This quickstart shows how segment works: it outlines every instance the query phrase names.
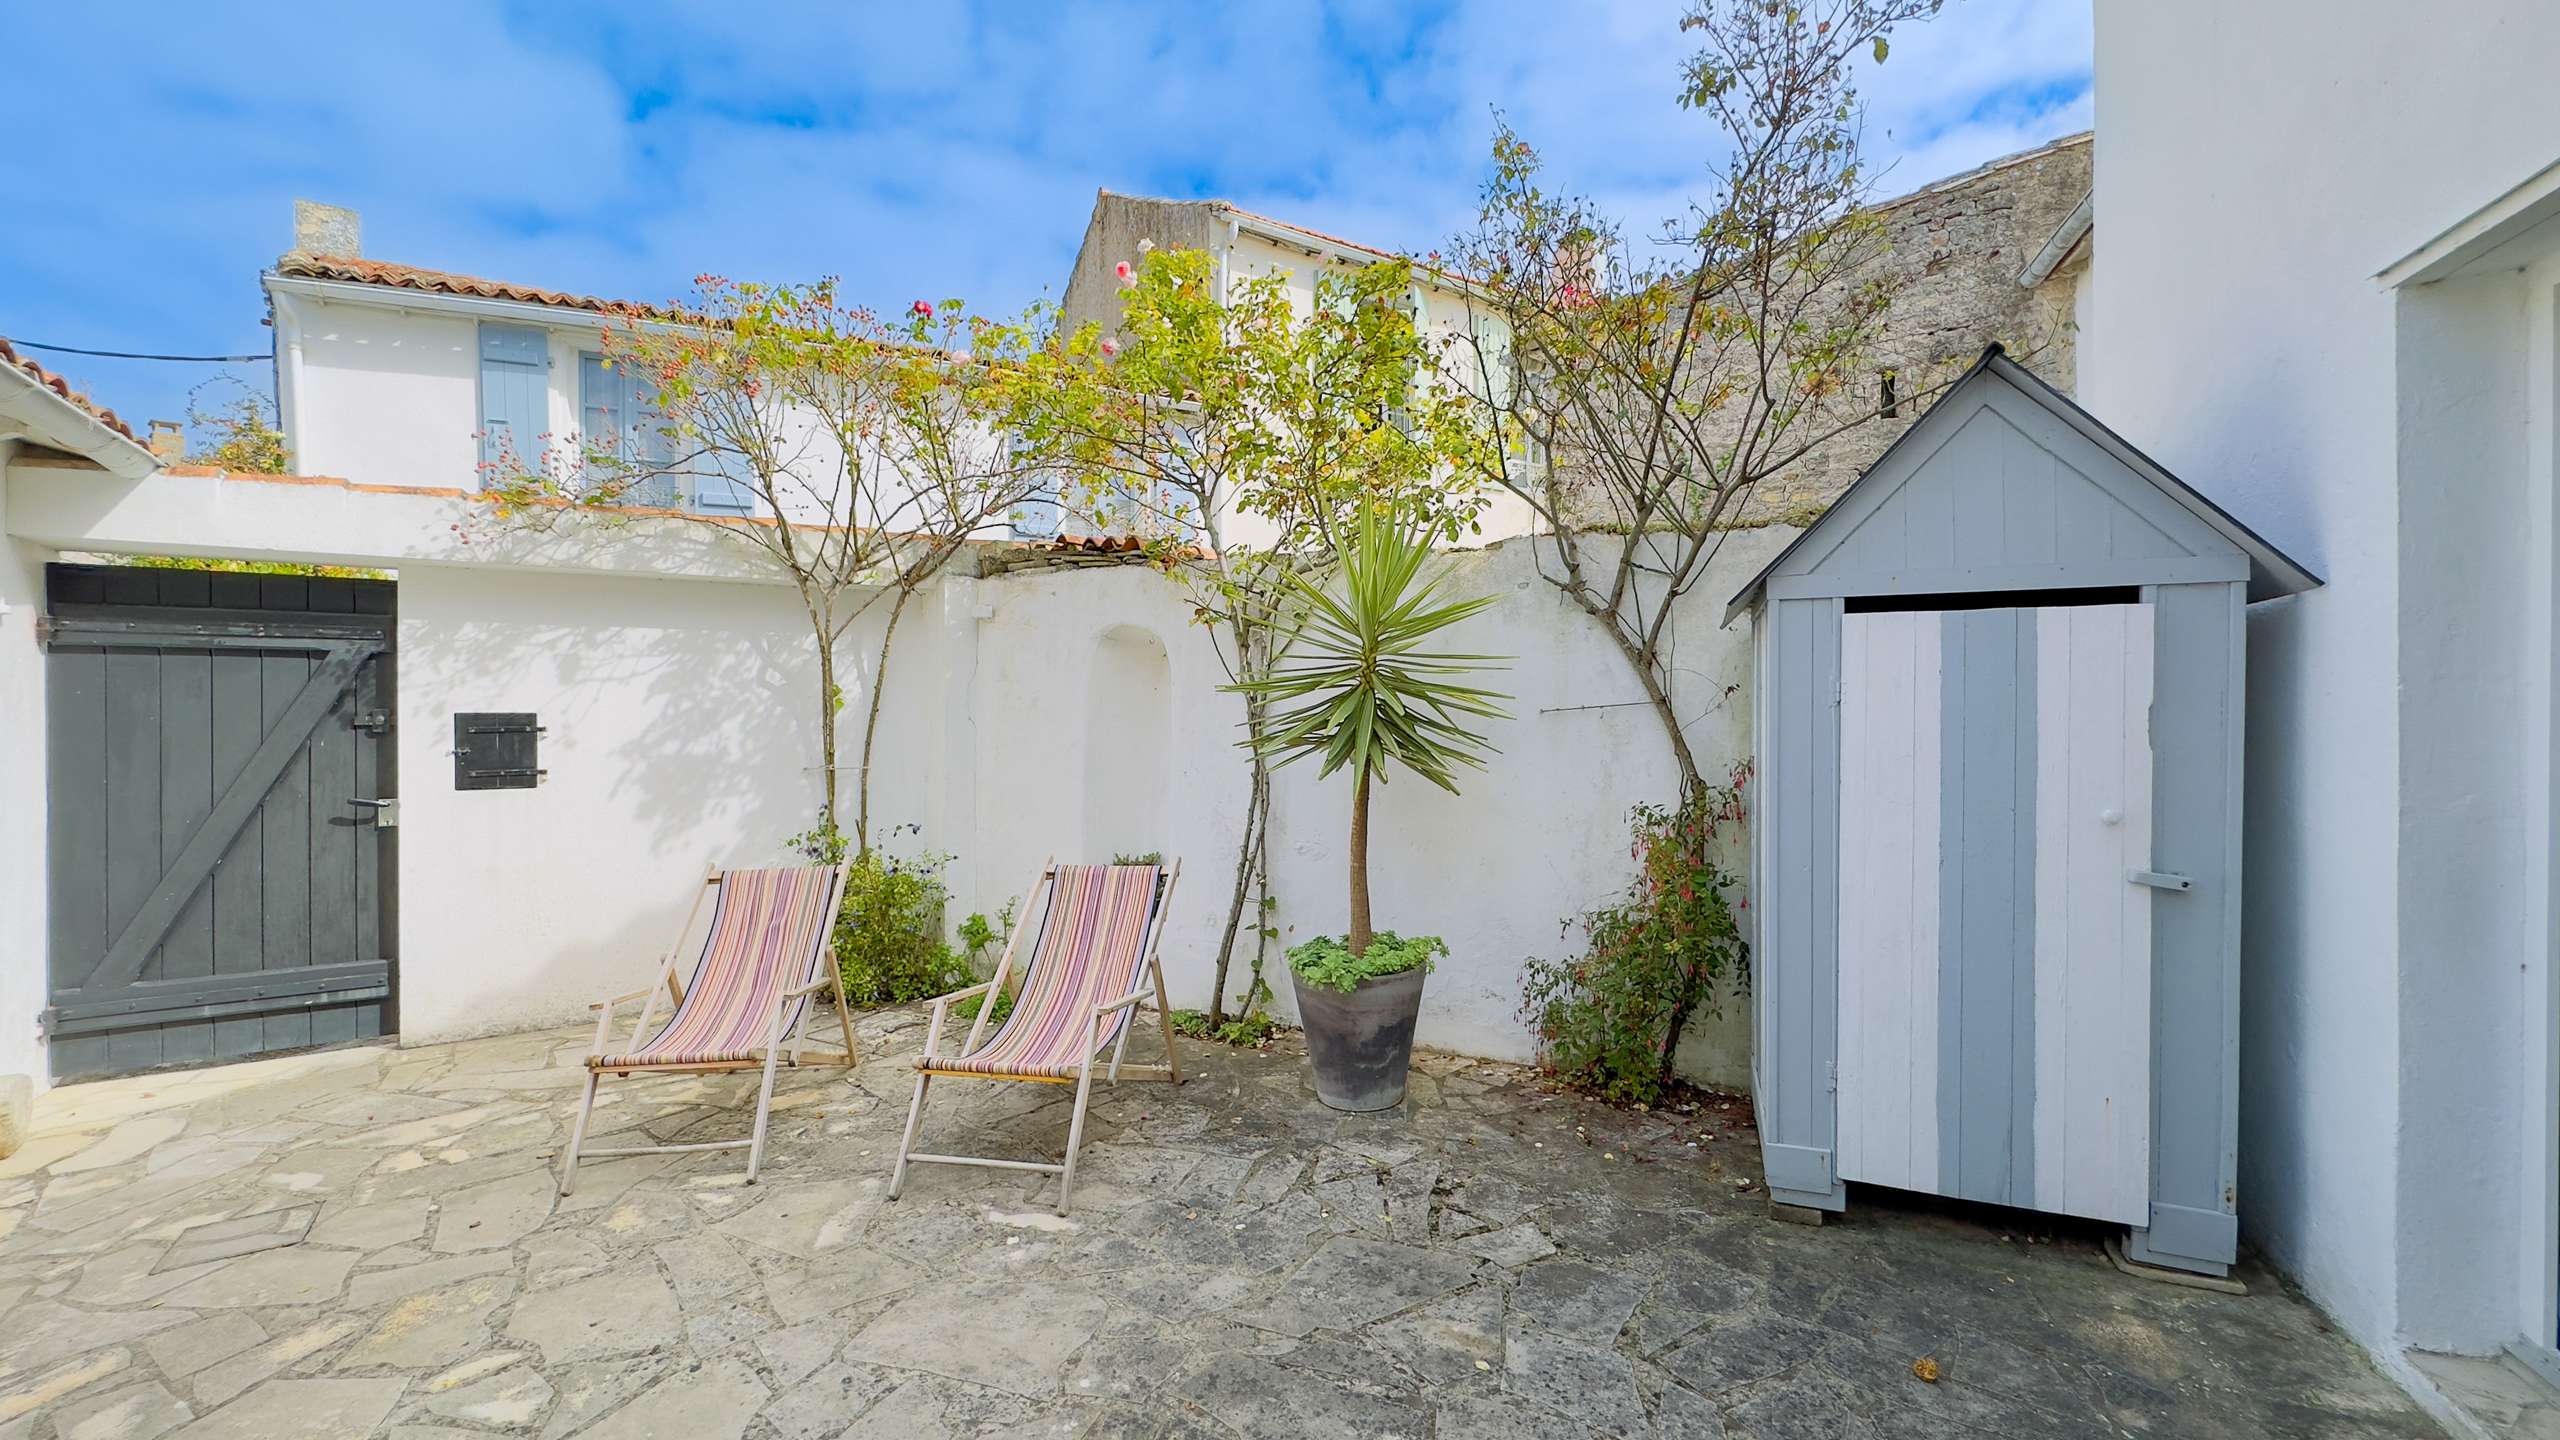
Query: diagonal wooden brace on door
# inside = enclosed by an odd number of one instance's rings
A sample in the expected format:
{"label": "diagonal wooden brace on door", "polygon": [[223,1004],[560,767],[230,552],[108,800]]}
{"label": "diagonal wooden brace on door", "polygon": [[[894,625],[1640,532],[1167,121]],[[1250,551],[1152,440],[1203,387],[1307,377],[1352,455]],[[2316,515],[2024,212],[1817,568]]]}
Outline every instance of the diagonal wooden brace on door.
{"label": "diagonal wooden brace on door", "polygon": [[229,785],[80,988],[90,992],[131,984],[170,930],[189,899],[204,882],[291,761],[344,693],[353,685],[363,665],[385,648],[379,641],[332,641],[317,647],[323,655],[298,694],[281,713],[235,780]]}

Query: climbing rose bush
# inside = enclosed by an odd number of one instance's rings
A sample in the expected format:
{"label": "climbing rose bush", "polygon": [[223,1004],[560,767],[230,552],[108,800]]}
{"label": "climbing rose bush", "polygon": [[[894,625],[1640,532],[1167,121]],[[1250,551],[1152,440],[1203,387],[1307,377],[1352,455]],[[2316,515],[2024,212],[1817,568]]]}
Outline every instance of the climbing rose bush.
{"label": "climbing rose bush", "polygon": [[1747,840],[1747,766],[1737,766],[1727,785],[1703,787],[1678,807],[1638,806],[1631,813],[1636,876],[1619,900],[1582,916],[1586,952],[1563,961],[1532,958],[1527,965],[1521,1014],[1538,1033],[1543,1061],[1562,1079],[1622,1103],[1655,1104],[1672,1081],[1676,1048],[1693,1014],[1720,1015],[1723,1002],[1748,990],[1748,946],[1740,930],[1743,882],[1730,857]]}

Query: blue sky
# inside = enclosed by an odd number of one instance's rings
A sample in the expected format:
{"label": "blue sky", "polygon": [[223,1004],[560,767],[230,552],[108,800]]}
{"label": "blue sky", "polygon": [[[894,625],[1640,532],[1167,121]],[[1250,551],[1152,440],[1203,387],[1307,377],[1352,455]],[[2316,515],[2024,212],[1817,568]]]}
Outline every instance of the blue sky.
{"label": "blue sky", "polygon": [[[367,255],[548,287],[640,299],[673,299],[702,271],[773,280],[842,275],[854,294],[885,307],[952,295],[1003,313],[1061,287],[1097,189],[1223,199],[1390,248],[1428,249],[1469,220],[1496,107],[1542,151],[1561,185],[1599,197],[1633,222],[1658,221],[1702,189],[1713,137],[1670,102],[1682,45],[1675,3],[1436,0],[1418,4],[744,3],[457,3],[402,8],[397,22],[299,4],[27,5],[9,18],[15,144],[0,165],[11,215],[0,231],[0,335],[97,348],[209,354],[267,350],[257,272],[287,246],[296,195],[360,210]],[[1952,0],[1943,16],[1897,37],[1890,61],[1865,80],[1871,149],[1894,163],[1887,188],[1905,189],[2090,124],[2087,0]],[[189,389],[226,368],[44,356],[130,420],[184,414]],[[263,390],[264,366],[227,367]]]}

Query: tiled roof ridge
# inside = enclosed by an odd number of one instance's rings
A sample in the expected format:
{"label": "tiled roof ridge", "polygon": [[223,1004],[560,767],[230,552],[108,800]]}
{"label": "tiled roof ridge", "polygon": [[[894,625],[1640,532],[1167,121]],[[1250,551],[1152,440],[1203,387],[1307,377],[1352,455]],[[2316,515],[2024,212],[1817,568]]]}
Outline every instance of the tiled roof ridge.
{"label": "tiled roof ridge", "polygon": [[512,301],[632,318],[665,318],[676,314],[673,308],[498,281],[465,274],[381,260],[344,256],[318,255],[296,252],[279,259],[276,274],[298,278],[333,280],[448,295]]}

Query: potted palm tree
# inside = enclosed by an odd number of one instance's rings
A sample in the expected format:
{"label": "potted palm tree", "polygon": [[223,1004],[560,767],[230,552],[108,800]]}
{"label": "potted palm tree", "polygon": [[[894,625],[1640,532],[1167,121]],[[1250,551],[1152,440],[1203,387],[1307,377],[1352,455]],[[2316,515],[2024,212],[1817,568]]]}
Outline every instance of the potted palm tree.
{"label": "potted palm tree", "polygon": [[1231,688],[1260,696],[1274,708],[1261,745],[1276,767],[1320,756],[1323,776],[1348,769],[1353,787],[1348,844],[1348,932],[1305,941],[1287,953],[1318,1095],[1329,1106],[1348,1111],[1382,1110],[1402,1103],[1425,974],[1448,947],[1438,936],[1404,936],[1374,929],[1367,860],[1372,786],[1388,782],[1392,763],[1455,794],[1459,766],[1481,767],[1492,745],[1468,726],[1474,720],[1507,718],[1498,693],[1463,683],[1462,678],[1501,665],[1503,657],[1430,651],[1435,636],[1492,605],[1494,596],[1444,600],[1445,569],[1431,574],[1430,531],[1415,520],[1381,509],[1364,509],[1353,524],[1350,547],[1339,555],[1338,593],[1294,573],[1273,624],[1280,648],[1267,676]]}

